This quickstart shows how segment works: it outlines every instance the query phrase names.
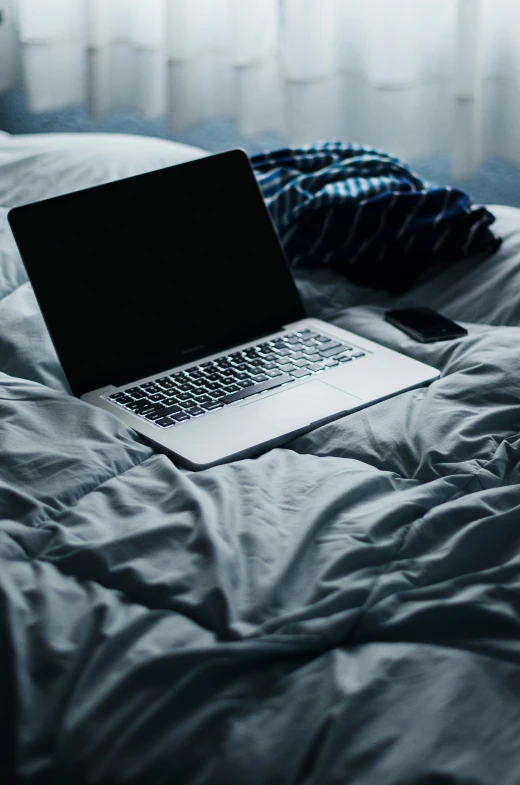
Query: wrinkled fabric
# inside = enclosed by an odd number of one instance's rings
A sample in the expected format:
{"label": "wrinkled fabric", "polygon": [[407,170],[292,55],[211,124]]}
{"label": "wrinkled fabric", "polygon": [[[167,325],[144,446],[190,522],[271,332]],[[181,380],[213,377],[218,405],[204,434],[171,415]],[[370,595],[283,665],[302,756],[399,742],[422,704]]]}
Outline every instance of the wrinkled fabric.
{"label": "wrinkled fabric", "polygon": [[[497,228],[505,242],[494,257],[435,267],[403,298],[356,286],[330,271],[301,271],[297,282],[310,312],[441,368],[441,378],[429,387],[405,393],[327,425],[259,457],[194,473],[178,467],[115,417],[69,396],[34,299],[9,239],[0,249],[0,465],[0,758],[5,782],[37,784],[204,783],[211,785],[441,785],[516,785],[520,780],[520,365],[519,344],[520,210],[496,208]],[[383,320],[383,308],[412,302],[430,305],[467,326],[468,338],[426,345],[417,344]],[[117,153],[99,145],[88,153],[97,177]],[[137,149],[132,163],[117,161],[121,176],[147,160]],[[69,161],[68,182],[82,183],[86,172]]]}
{"label": "wrinkled fabric", "polygon": [[287,256],[292,265],[329,266],[342,272],[352,281],[397,292],[403,291],[436,260],[457,261],[466,256],[495,252],[502,241],[489,228],[496,218],[484,207],[472,207],[469,195],[450,186],[440,186],[424,180],[400,159],[365,145],[334,140],[328,140],[297,147],[289,147],[252,156],[252,165],[265,200],[279,233]]}

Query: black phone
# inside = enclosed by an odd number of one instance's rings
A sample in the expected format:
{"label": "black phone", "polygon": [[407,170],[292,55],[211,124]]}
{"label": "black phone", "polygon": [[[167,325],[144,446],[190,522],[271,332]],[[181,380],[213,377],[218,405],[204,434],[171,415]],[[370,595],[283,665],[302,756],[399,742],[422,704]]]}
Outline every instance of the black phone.
{"label": "black phone", "polygon": [[385,320],[389,322],[416,340],[422,342],[430,342],[453,339],[467,335],[467,330],[428,307],[412,307],[408,308],[385,311]]}

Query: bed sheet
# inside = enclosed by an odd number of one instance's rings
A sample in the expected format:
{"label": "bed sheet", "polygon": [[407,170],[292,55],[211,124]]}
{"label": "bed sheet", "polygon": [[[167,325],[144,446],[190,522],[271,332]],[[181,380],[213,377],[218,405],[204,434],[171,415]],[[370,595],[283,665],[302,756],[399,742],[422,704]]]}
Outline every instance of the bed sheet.
{"label": "bed sheet", "polygon": [[[428,388],[412,391],[330,424],[259,457],[195,473],[180,469],[116,418],[69,396],[4,222],[0,239],[3,296],[0,302],[0,630],[1,762],[9,783],[171,783],[368,785],[515,784],[520,780],[520,590],[519,331],[520,211],[497,207],[497,231],[505,241],[494,257],[438,266],[401,299],[354,286],[329,271],[299,271],[298,284],[310,312],[438,366],[443,376]],[[32,194],[25,180],[35,174],[35,194],[81,186],[168,162],[174,150],[148,142],[121,157],[112,142],[72,140],[78,147],[64,163],[57,139],[44,140],[31,162],[18,152],[11,163],[8,152],[25,141],[0,138],[0,205]],[[421,346],[383,321],[382,309],[399,301],[427,304],[466,324],[470,333],[464,340]],[[14,186],[1,186],[6,167]]]}

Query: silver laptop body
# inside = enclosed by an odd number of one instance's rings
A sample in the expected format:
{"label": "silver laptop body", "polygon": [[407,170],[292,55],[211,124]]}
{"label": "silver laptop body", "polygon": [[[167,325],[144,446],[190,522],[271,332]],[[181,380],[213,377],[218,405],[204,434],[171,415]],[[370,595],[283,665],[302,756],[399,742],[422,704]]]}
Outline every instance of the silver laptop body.
{"label": "silver laptop body", "polygon": [[[407,390],[430,383],[439,376],[438,370],[359,336],[316,319],[308,318],[285,326],[284,330],[263,339],[262,343],[277,341],[285,336],[308,330],[349,348],[330,359],[337,364],[274,388],[245,398],[164,429],[110,400],[109,396],[118,392],[118,388],[110,386],[82,395],[82,399],[113,413],[144,436],[174,454],[181,462],[194,469],[200,469],[216,464],[250,456],[283,443],[318,426]],[[138,380],[124,389],[133,388],[144,383],[199,367],[199,363],[170,369],[166,373]],[[250,342],[234,349],[232,354],[256,346],[258,342]],[[228,356],[228,351],[205,358],[202,362],[213,361]]]}
{"label": "silver laptop body", "polygon": [[[436,369],[320,320],[307,318],[246,155],[236,150],[17,208],[9,212],[9,221],[73,395],[114,415],[189,468],[198,469],[253,455],[285,442],[320,425],[404,391],[429,383],[440,375]],[[240,334],[245,340],[232,342]]]}

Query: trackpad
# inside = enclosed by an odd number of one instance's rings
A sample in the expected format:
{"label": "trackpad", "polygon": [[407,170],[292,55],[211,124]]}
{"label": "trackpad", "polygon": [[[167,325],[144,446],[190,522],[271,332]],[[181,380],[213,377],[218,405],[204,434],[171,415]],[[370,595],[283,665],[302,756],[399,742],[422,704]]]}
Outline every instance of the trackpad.
{"label": "trackpad", "polygon": [[250,414],[257,420],[274,425],[281,433],[288,432],[314,423],[336,414],[349,411],[359,405],[359,399],[338,389],[318,380],[314,380],[293,388],[288,387],[275,394],[263,399],[244,404]]}

